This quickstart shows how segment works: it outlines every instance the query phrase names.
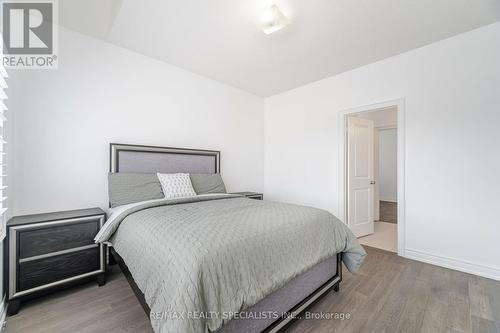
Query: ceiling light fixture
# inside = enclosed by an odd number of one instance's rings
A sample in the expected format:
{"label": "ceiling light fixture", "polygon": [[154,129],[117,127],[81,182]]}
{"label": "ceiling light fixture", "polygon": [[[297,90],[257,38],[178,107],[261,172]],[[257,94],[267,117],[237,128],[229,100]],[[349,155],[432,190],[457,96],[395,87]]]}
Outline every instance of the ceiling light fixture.
{"label": "ceiling light fixture", "polygon": [[289,20],[281,11],[275,3],[261,13],[261,28],[264,33],[268,35],[279,30],[283,28],[289,24]]}

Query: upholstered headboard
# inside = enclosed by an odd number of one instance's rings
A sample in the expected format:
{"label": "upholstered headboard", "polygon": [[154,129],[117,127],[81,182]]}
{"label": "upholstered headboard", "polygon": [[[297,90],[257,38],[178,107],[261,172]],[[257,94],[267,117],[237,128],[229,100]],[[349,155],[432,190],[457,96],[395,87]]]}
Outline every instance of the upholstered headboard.
{"label": "upholstered headboard", "polygon": [[124,144],[110,143],[110,172],[147,173],[176,173],[180,172],[185,173],[220,173],[220,151],[178,148],[162,147]]}

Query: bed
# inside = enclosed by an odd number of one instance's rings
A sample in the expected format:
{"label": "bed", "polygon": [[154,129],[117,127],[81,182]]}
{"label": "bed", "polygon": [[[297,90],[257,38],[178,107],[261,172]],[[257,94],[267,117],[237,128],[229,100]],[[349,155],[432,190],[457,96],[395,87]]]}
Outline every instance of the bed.
{"label": "bed", "polygon": [[[149,315],[155,332],[280,332],[329,290],[338,291],[342,276],[342,262],[353,272],[359,268],[366,254],[348,228],[329,213],[315,208],[249,199],[239,195],[225,194],[208,194],[189,198],[151,200],[122,206],[114,211],[96,238],[96,242],[105,242],[110,245],[110,255],[120,266],[145,311]],[[216,151],[115,144],[110,144],[110,173],[157,173],[195,173],[220,174],[220,152]]]}

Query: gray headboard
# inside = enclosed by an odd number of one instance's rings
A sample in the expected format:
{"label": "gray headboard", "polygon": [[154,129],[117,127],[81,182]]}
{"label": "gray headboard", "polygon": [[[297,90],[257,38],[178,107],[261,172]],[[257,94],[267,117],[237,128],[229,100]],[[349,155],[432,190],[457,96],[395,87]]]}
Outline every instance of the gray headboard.
{"label": "gray headboard", "polygon": [[149,146],[111,143],[110,146],[110,172],[149,173],[154,173],[158,172],[163,173],[220,173],[220,152],[218,151],[191,149]]}

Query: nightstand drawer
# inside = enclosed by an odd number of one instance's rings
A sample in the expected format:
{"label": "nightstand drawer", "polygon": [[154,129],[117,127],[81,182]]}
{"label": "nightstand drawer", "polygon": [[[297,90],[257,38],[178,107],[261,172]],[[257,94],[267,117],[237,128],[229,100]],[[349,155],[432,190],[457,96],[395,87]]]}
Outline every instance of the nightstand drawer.
{"label": "nightstand drawer", "polygon": [[100,257],[99,248],[96,244],[95,247],[79,251],[33,260],[19,262],[19,268],[18,291],[22,291],[44,285],[64,279],[99,270]]}
{"label": "nightstand drawer", "polygon": [[8,270],[5,275],[4,286],[7,295],[8,303],[7,316],[18,313],[21,302],[59,289],[66,288],[85,281],[95,278],[99,286],[105,285],[106,261],[106,244],[95,244],[93,239],[103,225],[106,217],[105,212],[99,208],[84,209],[12,217],[7,223],[7,237],[4,243],[4,261]]}
{"label": "nightstand drawer", "polygon": [[100,218],[91,218],[90,221],[54,226],[41,227],[37,229],[22,231],[19,232],[19,256],[21,259],[78,247],[89,245],[94,243],[93,239],[99,230],[100,226]]}

